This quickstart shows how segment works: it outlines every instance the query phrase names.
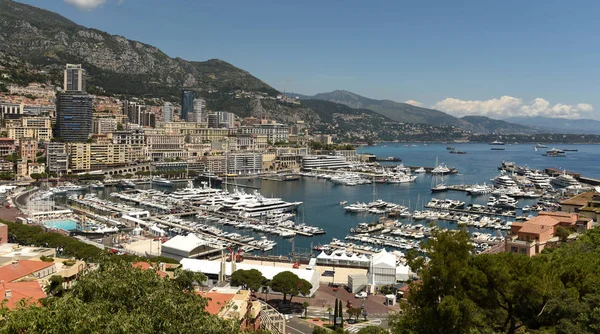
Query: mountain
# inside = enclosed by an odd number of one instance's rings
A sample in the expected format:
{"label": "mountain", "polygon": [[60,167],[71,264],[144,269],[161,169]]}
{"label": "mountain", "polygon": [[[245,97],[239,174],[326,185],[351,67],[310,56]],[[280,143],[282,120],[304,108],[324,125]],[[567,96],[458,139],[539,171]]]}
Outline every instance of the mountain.
{"label": "mountain", "polygon": [[551,118],[539,116],[534,117],[513,117],[505,119],[507,121],[537,128],[540,132],[568,133],[577,134],[600,134],[600,121],[589,119],[573,119]]}
{"label": "mountain", "polygon": [[324,100],[347,105],[354,108],[370,109],[392,119],[400,122],[413,123],[422,123],[436,125],[451,125],[459,127],[463,129],[472,131],[476,130],[469,123],[440,111],[397,102],[389,100],[377,100],[364,97],[354,93],[343,90],[336,90],[331,92],[317,94],[308,98]]}
{"label": "mountain", "polygon": [[499,120],[492,119],[488,117],[484,116],[465,116],[461,118],[461,119],[471,124],[479,129],[477,132],[480,133],[491,133],[514,134],[531,134],[540,133],[539,129],[519,124],[516,122],[510,122]]}
{"label": "mountain", "polygon": [[8,0],[0,0],[0,55],[16,57],[31,64],[44,67],[44,71],[59,75],[65,63],[82,63],[88,73],[88,86],[93,94],[95,85],[109,93],[143,96],[153,96],[177,100],[181,86],[199,91],[201,96],[215,94],[215,98],[222,98],[218,93],[239,90],[264,93],[271,96],[278,94],[276,90],[247,72],[221,60],[216,59],[200,62],[170,57],[154,46],[97,30],[84,27],[50,11]]}

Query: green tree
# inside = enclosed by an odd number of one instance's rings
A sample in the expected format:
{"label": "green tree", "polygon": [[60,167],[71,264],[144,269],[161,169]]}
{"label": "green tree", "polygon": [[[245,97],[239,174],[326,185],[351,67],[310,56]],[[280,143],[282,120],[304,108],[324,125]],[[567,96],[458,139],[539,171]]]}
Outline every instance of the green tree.
{"label": "green tree", "polygon": [[397,333],[432,333],[436,332],[453,333],[468,333],[485,324],[486,320],[479,311],[476,304],[469,299],[463,283],[471,274],[469,267],[469,262],[471,254],[470,236],[465,230],[460,231],[436,232],[423,245],[424,250],[428,255],[429,261],[425,267],[422,258],[411,255],[408,259],[411,269],[417,272],[422,279],[421,283],[412,283],[409,301],[402,314],[398,314],[390,318],[390,327]]}
{"label": "green tree", "polygon": [[64,280],[63,276],[58,275],[54,275],[49,278],[49,283],[45,288],[45,293],[49,296],[61,297],[64,294],[65,290],[63,286]]}
{"label": "green tree", "polygon": [[344,322],[343,313],[342,304],[343,304],[341,300],[339,302],[339,306],[338,315],[340,318],[340,326],[343,330],[344,326]]}
{"label": "green tree", "polygon": [[358,334],[389,334],[389,331],[381,327],[376,326],[372,325],[370,325],[360,329],[357,333]]}
{"label": "green tree", "polygon": [[1,322],[1,331],[9,333],[222,333],[240,333],[239,325],[232,321],[224,321],[205,312],[206,300],[197,294],[184,292],[173,281],[161,277],[151,271],[137,269],[123,261],[103,262],[99,269],[89,272],[81,278],[71,291],[60,298],[52,298],[43,306],[34,306],[10,312]]}
{"label": "green tree", "polygon": [[310,305],[311,304],[306,301],[305,300],[302,304],[302,305],[304,312],[304,316],[305,318],[308,317],[308,308]]}
{"label": "green tree", "polygon": [[334,307],[334,322],[333,324],[334,330],[337,326],[337,319],[339,315],[338,310],[339,312],[338,305],[338,300],[336,297]]}
{"label": "green tree", "polygon": [[175,278],[173,281],[176,286],[180,289],[184,291],[194,291],[195,287],[198,286],[207,279],[204,274],[185,270],[179,268],[175,270]]}
{"label": "green tree", "polygon": [[243,286],[244,289],[253,291],[255,292],[260,290],[266,284],[266,279],[258,269],[242,270],[240,269],[235,271],[231,276],[231,285],[236,286]]}
{"label": "green tree", "polygon": [[306,291],[307,283],[310,284],[304,280],[301,280],[298,276],[293,273],[289,271],[284,271],[274,276],[271,282],[271,287],[273,291],[279,292],[283,294],[283,300],[285,303],[287,295],[291,296],[289,302],[291,303],[292,298],[302,291]]}
{"label": "green tree", "polygon": [[561,226],[558,226],[556,230],[556,235],[562,242],[566,242],[570,234],[569,230]]}

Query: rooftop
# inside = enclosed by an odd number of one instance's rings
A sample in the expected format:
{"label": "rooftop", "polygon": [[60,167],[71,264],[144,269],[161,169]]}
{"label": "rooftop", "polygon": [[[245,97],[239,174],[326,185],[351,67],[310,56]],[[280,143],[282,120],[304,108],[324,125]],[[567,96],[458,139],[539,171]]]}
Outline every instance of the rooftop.
{"label": "rooftop", "polygon": [[591,201],[594,195],[598,195],[598,193],[597,192],[589,191],[590,192],[585,192],[560,202],[561,205],[566,205],[583,206],[587,205],[589,201]]}
{"label": "rooftop", "polygon": [[[40,285],[37,281],[31,281],[29,282],[12,282],[0,284],[0,296],[3,296],[6,301],[6,307],[9,309],[14,309],[22,299],[26,299],[26,305],[31,305],[37,303],[39,299],[47,297]],[[7,292],[10,292],[10,297],[7,298]]]}
{"label": "rooftop", "polygon": [[18,260],[4,266],[0,267],[0,280],[7,282],[11,282],[27,276],[44,269],[55,265],[53,262],[47,262],[31,260]]}
{"label": "rooftop", "polygon": [[552,229],[561,222],[557,219],[549,216],[538,216],[522,224],[522,226],[518,233],[526,233],[539,234],[551,229]]}
{"label": "rooftop", "polygon": [[216,315],[220,313],[223,307],[227,306],[227,303],[231,301],[235,295],[235,294],[222,293],[218,292],[199,292],[197,293],[203,297],[208,298],[208,304],[205,308],[206,311],[212,315]]}

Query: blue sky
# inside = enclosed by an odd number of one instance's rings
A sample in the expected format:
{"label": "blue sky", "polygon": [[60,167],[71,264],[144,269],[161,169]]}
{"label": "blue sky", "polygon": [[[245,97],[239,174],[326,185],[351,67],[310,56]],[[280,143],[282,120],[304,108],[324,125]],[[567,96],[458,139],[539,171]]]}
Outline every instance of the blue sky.
{"label": "blue sky", "polygon": [[344,89],[372,98],[387,99],[438,108],[455,115],[481,114],[499,118],[523,114],[575,118],[580,117],[600,119],[599,45],[600,3],[592,1],[386,1],[320,0],[292,1],[102,0],[24,0],[23,2],[58,12],[77,23],[155,45],[171,56],[191,60],[222,59],[248,71],[278,89],[308,94]]}

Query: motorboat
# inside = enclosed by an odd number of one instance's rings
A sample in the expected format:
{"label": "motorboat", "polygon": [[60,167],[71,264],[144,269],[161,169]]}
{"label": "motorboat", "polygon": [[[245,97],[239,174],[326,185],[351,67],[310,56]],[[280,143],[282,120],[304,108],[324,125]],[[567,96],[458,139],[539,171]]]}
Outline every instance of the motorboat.
{"label": "motorboat", "polygon": [[505,143],[497,140],[493,140],[495,141],[489,143],[489,145],[505,145]]}
{"label": "motorboat", "polygon": [[570,187],[574,188],[582,186],[581,185],[572,175],[565,173],[564,173],[560,175],[551,180],[551,183],[559,187],[566,188]]}
{"label": "motorboat", "polygon": [[152,180],[152,184],[160,186],[171,187],[173,186],[173,183],[170,181],[164,178],[155,178],[153,179]]}
{"label": "motorboat", "polygon": [[414,173],[425,173],[426,171],[427,170],[423,167],[419,167],[418,169],[414,170]]}
{"label": "motorboat", "polygon": [[543,156],[554,157],[565,157],[567,156],[565,152],[564,151],[559,149],[553,148],[553,149],[546,151],[547,152],[543,154]]}

